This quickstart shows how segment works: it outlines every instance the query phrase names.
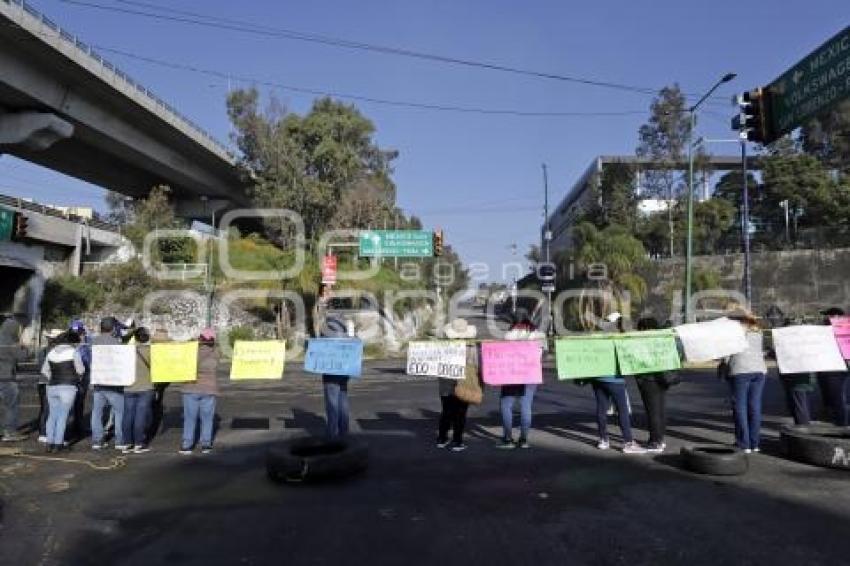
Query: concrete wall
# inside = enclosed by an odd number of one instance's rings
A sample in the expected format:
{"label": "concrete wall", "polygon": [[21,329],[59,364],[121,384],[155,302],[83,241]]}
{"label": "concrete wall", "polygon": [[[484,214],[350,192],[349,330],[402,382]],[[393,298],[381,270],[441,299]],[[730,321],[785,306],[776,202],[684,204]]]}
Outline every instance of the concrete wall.
{"label": "concrete wall", "polygon": [[[832,249],[828,250],[807,250],[753,253],[751,271],[753,295],[752,307],[755,312],[763,316],[768,308],[774,305],[793,318],[816,316],[818,311],[834,305],[850,311],[850,249]],[[671,311],[678,312],[681,299],[676,302],[684,287],[684,257],[655,262],[647,274],[649,296],[646,309],[665,321],[670,316]],[[720,256],[697,256],[694,261],[695,270],[709,270],[720,275],[722,289],[742,291],[744,265],[742,253]],[[709,300],[704,303],[707,307],[720,306]]]}

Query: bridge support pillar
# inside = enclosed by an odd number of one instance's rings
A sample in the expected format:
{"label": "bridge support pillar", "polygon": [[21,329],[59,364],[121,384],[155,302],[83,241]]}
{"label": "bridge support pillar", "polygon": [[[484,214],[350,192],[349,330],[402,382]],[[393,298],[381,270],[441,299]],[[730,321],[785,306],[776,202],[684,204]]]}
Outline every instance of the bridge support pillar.
{"label": "bridge support pillar", "polygon": [[35,112],[18,112],[14,113],[0,114],[0,146],[7,145],[21,145],[31,150],[41,151],[48,148],[58,141],[71,137],[74,131],[74,125],[51,113]]}

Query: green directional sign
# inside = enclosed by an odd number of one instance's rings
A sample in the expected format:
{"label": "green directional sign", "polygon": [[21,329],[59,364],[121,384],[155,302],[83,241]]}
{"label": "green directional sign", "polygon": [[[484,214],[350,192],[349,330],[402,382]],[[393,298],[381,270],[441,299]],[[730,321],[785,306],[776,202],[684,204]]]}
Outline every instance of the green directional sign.
{"label": "green directional sign", "polygon": [[768,95],[770,111],[767,117],[769,136],[768,142],[782,136],[838,103],[850,97],[850,25],[803,59],[766,87]]}
{"label": "green directional sign", "polygon": [[13,210],[1,207],[0,208],[0,241],[6,241],[11,240],[14,227],[14,220],[15,214]]}
{"label": "green directional sign", "polygon": [[429,257],[433,255],[433,233],[428,231],[406,230],[371,230],[359,232],[359,256],[364,257]]}

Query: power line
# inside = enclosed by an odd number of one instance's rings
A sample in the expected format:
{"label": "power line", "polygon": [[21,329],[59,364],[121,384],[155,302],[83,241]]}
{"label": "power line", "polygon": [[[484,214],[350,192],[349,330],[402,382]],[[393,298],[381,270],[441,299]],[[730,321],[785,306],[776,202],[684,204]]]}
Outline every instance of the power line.
{"label": "power line", "polygon": [[268,37],[314,43],[337,47],[419,59],[459,66],[471,67],[533,77],[607,88],[647,95],[656,95],[659,89],[526,69],[499,64],[462,58],[446,56],[400,48],[353,41],[335,37],[306,33],[283,28],[274,28],[243,21],[209,16],[203,14],[159,6],[153,4],[123,0],[116,0],[123,4],[143,8],[151,11],[107,5],[81,0],[58,0],[64,3],[81,7],[197,26],[229,30]]}

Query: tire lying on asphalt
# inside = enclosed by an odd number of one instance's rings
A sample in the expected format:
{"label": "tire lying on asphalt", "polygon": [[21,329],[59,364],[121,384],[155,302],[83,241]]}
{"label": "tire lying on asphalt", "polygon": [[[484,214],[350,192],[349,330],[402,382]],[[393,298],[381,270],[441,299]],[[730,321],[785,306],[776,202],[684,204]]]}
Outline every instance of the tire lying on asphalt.
{"label": "tire lying on asphalt", "polygon": [[304,437],[290,440],[268,448],[266,459],[267,477],[276,482],[296,483],[329,481],[349,477],[365,470],[368,463],[368,446],[361,440],[350,437],[343,439],[333,440],[317,437]]}
{"label": "tire lying on asphalt", "polygon": [[832,426],[786,425],[781,430],[781,440],[786,455],[795,460],[819,466],[846,470],[850,470],[850,429]]}
{"label": "tire lying on asphalt", "polygon": [[721,445],[699,445],[697,446],[686,446],[681,449],[681,453],[686,469],[698,473],[712,475],[726,476],[741,475],[748,471],[748,460],[746,454],[737,448]]}

